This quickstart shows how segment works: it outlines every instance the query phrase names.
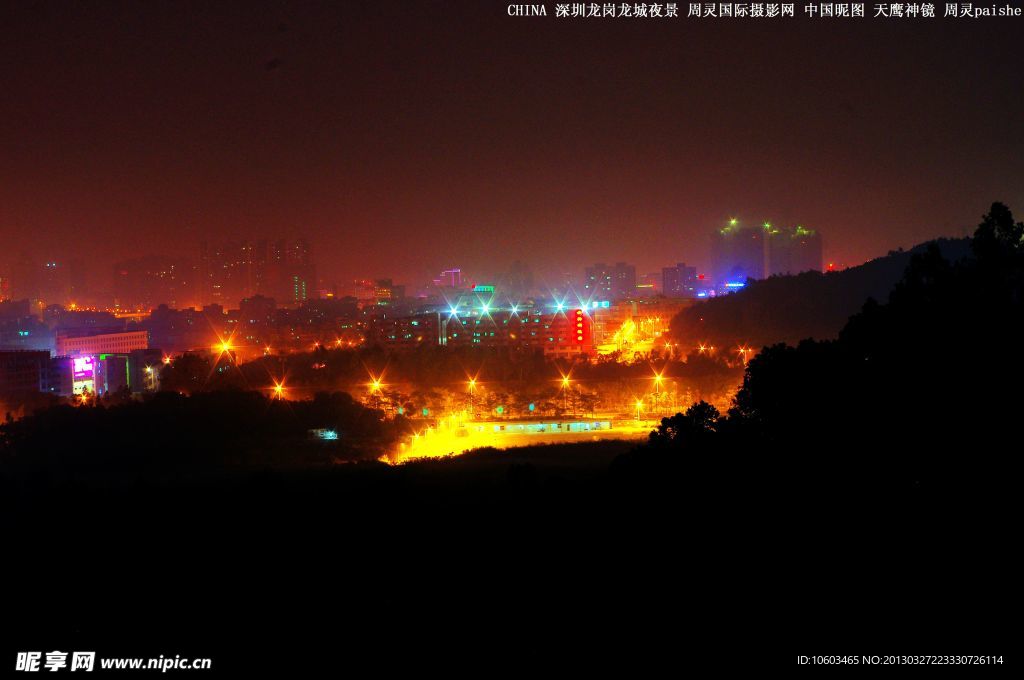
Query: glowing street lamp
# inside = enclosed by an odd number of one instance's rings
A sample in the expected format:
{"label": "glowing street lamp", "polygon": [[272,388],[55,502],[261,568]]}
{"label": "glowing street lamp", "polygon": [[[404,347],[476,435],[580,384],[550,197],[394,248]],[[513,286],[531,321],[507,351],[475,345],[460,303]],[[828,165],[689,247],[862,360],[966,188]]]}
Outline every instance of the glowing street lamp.
{"label": "glowing street lamp", "polygon": [[563,393],[563,410],[567,411],[567,397],[568,389],[570,385],[570,380],[569,376],[563,376],[561,381],[561,385]]}
{"label": "glowing street lamp", "polygon": [[382,379],[381,377],[373,377],[371,374],[371,381],[368,385],[369,391],[369,396],[372,400],[372,407],[379,410],[381,403]]}
{"label": "glowing street lamp", "polygon": [[279,399],[284,399],[284,387],[283,383],[275,382],[273,389],[273,394],[274,398]]}
{"label": "glowing street lamp", "polygon": [[637,399],[635,404],[636,406],[636,419],[639,424],[641,412],[643,405],[643,400]]}

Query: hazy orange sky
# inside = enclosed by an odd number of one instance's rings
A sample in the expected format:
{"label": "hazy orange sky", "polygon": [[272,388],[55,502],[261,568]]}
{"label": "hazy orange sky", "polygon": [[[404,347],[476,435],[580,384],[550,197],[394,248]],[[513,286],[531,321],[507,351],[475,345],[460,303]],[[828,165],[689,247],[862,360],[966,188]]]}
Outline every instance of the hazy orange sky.
{"label": "hazy orange sky", "polygon": [[643,273],[680,260],[707,265],[708,232],[732,215],[752,222],[799,223],[824,232],[826,259],[853,263],[940,235],[963,235],[995,199],[1024,211],[1024,75],[1020,67],[1021,19],[933,20],[566,20],[553,17],[511,19],[498,2],[250,2],[9,2],[0,11],[3,96],[0,100],[0,267],[25,252],[36,259],[82,256],[103,284],[115,259],[160,251],[194,256],[199,238],[305,236],[314,244],[321,277],[340,282],[358,276],[390,276],[410,283],[451,264],[486,274],[521,258],[543,273],[579,270],[597,260],[628,260]]}

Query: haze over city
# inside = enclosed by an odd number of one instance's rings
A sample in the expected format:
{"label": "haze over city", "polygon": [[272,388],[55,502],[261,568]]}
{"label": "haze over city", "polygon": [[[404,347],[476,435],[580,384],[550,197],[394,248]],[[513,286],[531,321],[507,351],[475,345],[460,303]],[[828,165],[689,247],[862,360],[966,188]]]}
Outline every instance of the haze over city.
{"label": "haze over city", "polygon": [[385,275],[412,285],[451,265],[488,276],[521,259],[546,278],[599,261],[626,260],[649,272],[676,261],[706,262],[709,246],[706,234],[729,218],[805,225],[826,233],[825,258],[850,265],[938,236],[963,236],[992,197],[1019,204],[1024,171],[1006,148],[1023,140],[1018,115],[1024,96],[1012,24],[878,21],[692,22],[594,22],[508,17],[504,5],[488,2],[335,4],[183,3],[162,5],[94,2],[62,8],[17,2],[0,11],[7,35],[0,48],[5,67],[0,138],[0,224],[5,238],[0,267],[18,260],[84,259],[90,286],[107,287],[113,262],[146,252],[196,257],[200,239],[306,237],[315,247],[320,276],[329,284]]}

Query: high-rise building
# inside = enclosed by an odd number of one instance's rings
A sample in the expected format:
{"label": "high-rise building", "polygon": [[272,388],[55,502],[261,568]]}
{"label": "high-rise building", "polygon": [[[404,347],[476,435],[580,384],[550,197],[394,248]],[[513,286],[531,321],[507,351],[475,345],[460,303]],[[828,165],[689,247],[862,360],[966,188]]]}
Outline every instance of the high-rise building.
{"label": "high-rise building", "polygon": [[801,226],[779,229],[766,224],[768,272],[769,275],[797,274],[806,271],[822,271],[822,242],[820,234]]}
{"label": "high-rise building", "polygon": [[696,267],[688,266],[684,263],[678,263],[674,266],[662,268],[662,291],[665,296],[676,298],[692,298],[697,296],[699,279]]}
{"label": "high-rise building", "polygon": [[814,231],[800,226],[789,228],[779,228],[766,221],[760,228],[741,227],[736,220],[730,220],[729,225],[714,234],[712,243],[713,269],[716,285],[729,289],[742,287],[746,279],[760,279],[767,275],[794,274],[809,270],[822,271],[822,249],[821,236]]}
{"label": "high-rise building", "polygon": [[272,242],[233,241],[214,244],[203,242],[200,247],[199,279],[201,304],[217,303],[229,307],[237,305],[240,300],[258,293],[273,298],[280,304],[297,305],[310,297],[317,288],[315,271],[308,242],[302,239],[291,241],[282,239]]}
{"label": "high-rise building", "polygon": [[263,294],[273,298],[283,305],[298,305],[313,297],[317,287],[317,281],[309,243],[302,239],[292,241],[277,240],[265,248],[267,254],[261,269],[259,290]]}
{"label": "high-rise building", "polygon": [[243,240],[211,244],[205,241],[200,244],[200,262],[199,267],[201,304],[217,303],[229,306],[239,303],[238,301],[255,293],[257,288],[257,275],[258,265],[255,246],[252,242]]}
{"label": "high-rise building", "polygon": [[163,303],[175,308],[195,305],[191,283],[193,271],[192,264],[184,260],[159,256],[148,256],[123,261],[116,263],[113,270],[113,288],[115,303],[122,310],[141,310],[150,311]]}
{"label": "high-rise building", "polygon": [[762,279],[765,275],[765,229],[740,226],[737,220],[732,219],[727,226],[714,232],[712,236],[712,265],[715,282],[718,286],[729,288],[743,286],[747,279]]}
{"label": "high-rise building", "polygon": [[610,300],[628,299],[635,296],[637,280],[635,266],[620,261],[611,266],[604,263],[599,263],[585,269],[583,290],[585,294],[589,299]]}

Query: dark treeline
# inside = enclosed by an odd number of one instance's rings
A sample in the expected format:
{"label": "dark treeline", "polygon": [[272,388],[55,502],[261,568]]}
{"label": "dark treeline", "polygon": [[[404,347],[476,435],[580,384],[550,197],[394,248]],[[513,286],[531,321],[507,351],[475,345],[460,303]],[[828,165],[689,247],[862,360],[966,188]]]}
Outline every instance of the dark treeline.
{"label": "dark treeline", "polygon": [[884,302],[895,284],[899,281],[912,257],[934,246],[950,261],[956,261],[970,253],[969,239],[940,239],[929,244],[922,244],[908,251],[897,251],[855,267],[832,273],[808,272],[793,276],[774,276],[763,280],[749,281],[743,290],[713,299],[682,311],[671,321],[670,332],[675,341],[686,347],[704,343],[730,352],[739,345],[758,347],[779,342],[795,343],[806,338],[833,339],[851,316],[870,298]]}
{"label": "dark treeline", "polygon": [[[86,482],[106,485],[141,479],[153,480],[212,475],[219,472],[270,466],[320,466],[341,460],[377,459],[405,427],[404,420],[386,421],[380,412],[363,406],[346,393],[319,393],[310,399],[294,402],[272,399],[257,392],[201,392],[189,397],[170,392],[156,394],[141,401],[73,407],[64,404],[0,425],[0,453],[5,481],[59,486]],[[312,428],[332,430],[339,436],[335,442],[314,441],[309,432]]]}
{"label": "dark treeline", "polygon": [[740,457],[758,467],[779,468],[780,478],[833,492],[841,488],[854,493],[896,490],[942,495],[953,493],[998,498],[1006,489],[1011,444],[1016,438],[1014,415],[1020,407],[1021,364],[1013,349],[1021,340],[1020,322],[1024,297],[1024,228],[1002,204],[994,204],[971,241],[972,255],[951,262],[934,243],[914,256],[884,305],[870,299],[833,340],[805,340],[794,346],[779,344],[765,347],[749,364],[732,408],[723,417],[703,403],[663,423],[641,456],[681,450],[689,457]]}
{"label": "dark treeline", "polygon": [[646,445],[614,460],[609,477],[640,504],[692,517],[687,536],[705,549],[738,559],[745,553],[756,576],[738,568],[735,576],[764,579],[766,586],[801,594],[799,603],[780,595],[777,606],[791,606],[808,621],[829,621],[849,636],[861,629],[905,640],[997,639],[1006,630],[1003,607],[1013,579],[1007,539],[1015,533],[1020,481],[1016,473],[1023,372],[1018,354],[1024,298],[1024,228],[1002,204],[994,204],[971,240],[971,256],[951,261],[936,244],[915,255],[884,305],[870,299],[833,340],[766,346],[748,365],[741,390],[725,415],[703,402],[663,422]]}

